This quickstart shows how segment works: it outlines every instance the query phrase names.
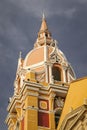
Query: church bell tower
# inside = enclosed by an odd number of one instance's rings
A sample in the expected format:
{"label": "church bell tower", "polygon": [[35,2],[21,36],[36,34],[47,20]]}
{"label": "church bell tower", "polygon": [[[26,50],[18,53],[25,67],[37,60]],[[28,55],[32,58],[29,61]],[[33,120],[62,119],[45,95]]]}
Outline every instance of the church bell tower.
{"label": "church bell tower", "polygon": [[8,126],[8,130],[56,130],[65,100],[69,85],[70,82],[75,79],[75,74],[73,69],[67,60],[65,56],[62,51],[58,48],[57,43],[57,41],[52,38],[52,35],[48,28],[45,16],[43,15],[41,26],[35,43],[34,42],[34,47],[26,56],[24,60],[22,57],[20,52],[20,55],[18,61],[18,65],[17,69],[16,76],[14,83],[14,92],[13,96],[9,99],[9,103],[7,108],[8,112],[8,115],[6,119],[6,122]]}

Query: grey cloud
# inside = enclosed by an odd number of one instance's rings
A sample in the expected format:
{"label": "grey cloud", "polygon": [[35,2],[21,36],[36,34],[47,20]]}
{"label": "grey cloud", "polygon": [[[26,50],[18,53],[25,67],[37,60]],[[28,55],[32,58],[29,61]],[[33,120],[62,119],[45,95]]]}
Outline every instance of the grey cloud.
{"label": "grey cloud", "polygon": [[[16,1],[12,0],[9,0],[10,6],[11,9],[11,6],[15,6],[17,10],[17,11],[21,10],[27,13],[34,13],[32,14],[38,17],[41,17],[41,15],[44,11],[46,13],[47,17],[51,16],[52,15],[56,15],[54,14],[65,16],[70,18],[76,11],[77,9],[78,11],[79,6],[84,6],[85,4],[84,0],[83,1],[81,4],[80,0],[75,1],[77,0],[70,1],[68,0],[63,1],[65,0],[58,0],[60,1],[54,0],[56,1],[50,0],[31,0],[33,1],[29,0],[14,0]],[[15,13],[15,10],[14,11]]]}
{"label": "grey cloud", "polygon": [[35,15],[39,17],[41,17],[41,15],[44,11],[48,17],[51,15],[57,14],[59,15],[63,15],[70,16],[69,14],[69,10],[72,14],[73,12],[74,10],[75,12],[75,6],[73,9],[73,6],[75,2],[71,1],[70,2],[68,1],[67,3],[67,0],[65,1],[61,0],[57,1],[58,0],[52,1],[54,0],[47,0],[49,1],[45,0],[40,1],[42,0],[31,0],[33,1],[27,0],[20,0],[12,1],[12,0],[9,2],[16,3],[14,4],[20,8],[24,8],[22,9],[27,12],[32,12],[34,16]]}
{"label": "grey cloud", "polygon": [[83,4],[87,4],[87,0],[76,0],[80,3]]}

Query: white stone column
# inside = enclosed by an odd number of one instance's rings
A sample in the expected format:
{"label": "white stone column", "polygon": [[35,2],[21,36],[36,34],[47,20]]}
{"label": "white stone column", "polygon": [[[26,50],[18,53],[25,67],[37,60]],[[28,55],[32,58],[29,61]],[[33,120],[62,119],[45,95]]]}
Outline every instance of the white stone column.
{"label": "white stone column", "polygon": [[20,84],[20,88],[22,88],[23,84],[24,77],[25,76],[21,75]]}
{"label": "white stone column", "polygon": [[54,111],[54,99],[56,95],[55,93],[51,93],[49,99],[49,109],[50,111]]}
{"label": "white stone column", "polygon": [[53,83],[53,79],[52,70],[52,64],[50,62],[49,67],[49,82],[52,83]]}
{"label": "white stone column", "polygon": [[66,67],[63,66],[63,82],[66,82]]}
{"label": "white stone column", "polygon": [[70,82],[70,77],[69,73],[69,69],[68,67],[67,74],[68,78],[68,82]]}
{"label": "white stone column", "polygon": [[45,66],[46,78],[46,83],[48,83],[48,66],[46,62]]}
{"label": "white stone column", "polygon": [[44,61],[47,62],[48,60],[48,49],[47,45],[44,45]]}
{"label": "white stone column", "polygon": [[48,49],[47,45],[44,45],[44,57],[45,69],[46,81],[47,84],[48,82],[48,64],[47,66],[48,58]]}

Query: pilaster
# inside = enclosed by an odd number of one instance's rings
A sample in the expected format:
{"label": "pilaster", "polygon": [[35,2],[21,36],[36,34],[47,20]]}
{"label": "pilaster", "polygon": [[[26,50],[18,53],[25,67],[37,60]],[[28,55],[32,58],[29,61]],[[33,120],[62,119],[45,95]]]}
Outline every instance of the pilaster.
{"label": "pilaster", "polygon": [[61,67],[63,68],[63,82],[66,82],[66,67],[65,66]]}
{"label": "pilaster", "polygon": [[54,101],[55,93],[51,93],[49,99],[49,112],[50,110],[49,116],[49,120],[50,128],[51,130],[55,130],[55,120],[54,107]]}
{"label": "pilaster", "polygon": [[49,83],[53,83],[53,79],[52,72],[52,66],[53,66],[50,62],[49,64]]}
{"label": "pilaster", "polygon": [[24,127],[24,130],[38,130],[38,98],[35,94],[34,96],[34,92],[32,93],[33,92],[29,92],[33,95],[27,95],[25,101],[25,109],[24,107],[25,115],[25,120],[24,125],[25,123]]}

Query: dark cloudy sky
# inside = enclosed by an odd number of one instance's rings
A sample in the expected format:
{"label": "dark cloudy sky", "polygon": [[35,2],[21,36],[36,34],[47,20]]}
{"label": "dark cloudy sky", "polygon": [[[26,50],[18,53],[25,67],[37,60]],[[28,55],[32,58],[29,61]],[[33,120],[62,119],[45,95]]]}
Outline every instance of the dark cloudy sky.
{"label": "dark cloudy sky", "polygon": [[13,82],[14,82],[17,65],[18,56],[20,51],[22,51],[22,56],[25,57],[28,51],[30,51],[33,47],[35,41],[37,37],[37,33],[40,27],[42,14],[44,12],[46,16],[49,29],[52,33],[53,38],[59,41],[59,48],[62,50],[73,67],[76,73],[78,79],[79,78],[85,76],[87,76],[87,0],[0,0],[0,130],[6,130],[7,128],[4,122],[5,118],[7,114],[6,109],[8,103],[8,99],[13,93]]}

